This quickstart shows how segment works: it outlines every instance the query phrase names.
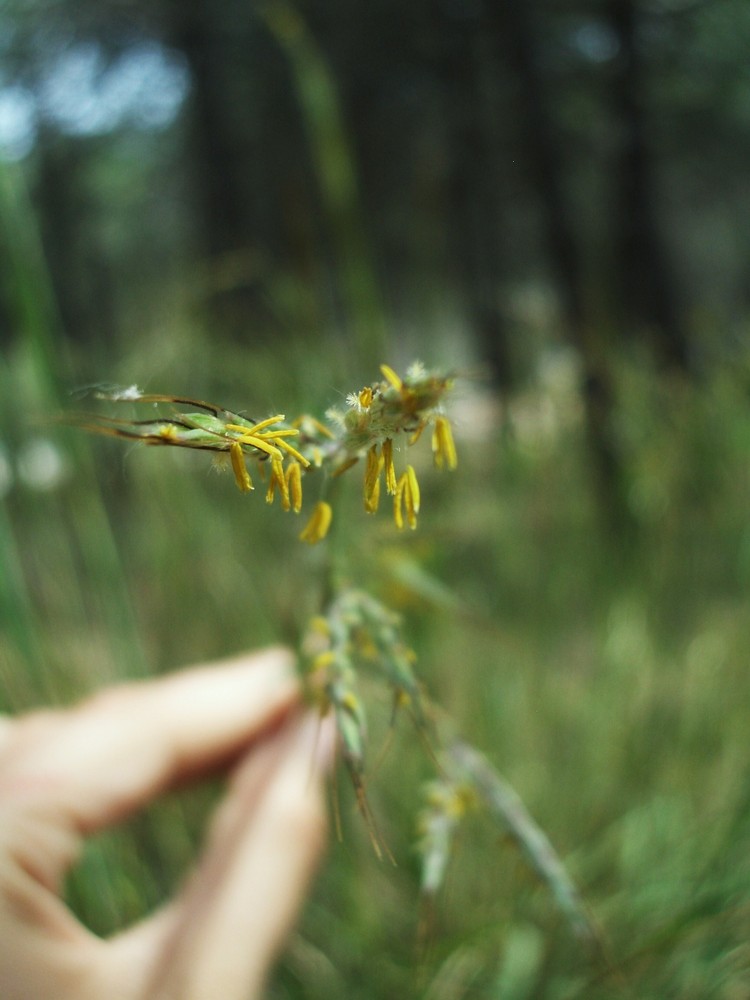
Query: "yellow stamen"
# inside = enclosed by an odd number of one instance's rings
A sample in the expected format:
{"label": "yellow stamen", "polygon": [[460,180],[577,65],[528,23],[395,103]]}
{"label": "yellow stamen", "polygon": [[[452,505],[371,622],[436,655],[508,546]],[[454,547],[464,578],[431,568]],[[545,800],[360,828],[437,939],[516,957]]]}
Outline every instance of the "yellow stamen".
{"label": "yellow stamen", "polygon": [[274,424],[285,420],[285,414],[279,414],[268,418],[254,425],[247,429],[247,432],[255,434]]}
{"label": "yellow stamen", "polygon": [[282,507],[286,511],[290,510],[290,501],[289,490],[283,467],[281,458],[272,457],[271,462],[271,474],[266,497],[266,503],[272,503],[273,501],[276,488],[278,488],[281,498]]}
{"label": "yellow stamen", "polygon": [[378,477],[375,481],[371,491],[366,495],[364,504],[366,513],[376,513],[379,507],[380,491],[380,478]]}
{"label": "yellow stamen", "polygon": [[392,368],[385,364],[381,364],[380,369],[383,375],[393,388],[400,392],[403,386],[403,381],[395,372]]}
{"label": "yellow stamen", "polygon": [[294,461],[289,463],[285,475],[286,482],[291,504],[291,509],[296,513],[300,513],[302,502],[301,467],[298,462]]}
{"label": "yellow stamen", "polygon": [[284,419],[284,414],[279,414],[251,426],[231,423],[226,424],[226,430],[239,435],[240,442],[256,448],[274,457],[281,457],[281,452],[269,442],[290,432],[289,429],[278,429],[274,431],[262,433],[264,429]]}
{"label": "yellow stamen", "polygon": [[[298,436],[299,432],[296,428],[279,428],[267,430],[271,425],[284,419],[284,414],[279,414],[250,427],[231,423],[226,425],[226,429],[239,434],[241,442],[257,447],[271,455],[280,454],[279,448],[291,455],[305,467],[309,466],[310,462],[295,448],[284,439]],[[263,442],[262,446],[257,442]]]}
{"label": "yellow stamen", "polygon": [[244,454],[240,445],[237,441],[230,444],[230,456],[233,470],[236,482],[239,489],[244,492],[250,491],[254,489],[251,478],[247,469],[245,462]]}
{"label": "yellow stamen", "polygon": [[307,524],[299,536],[300,540],[313,544],[318,542],[325,538],[329,530],[332,518],[332,510],[329,504],[324,501],[320,501],[316,505]]}
{"label": "yellow stamen", "polygon": [[383,467],[383,456],[378,454],[377,443],[368,450],[364,486],[364,501],[365,509],[369,514],[377,511],[379,501],[380,483],[380,473]]}
{"label": "yellow stamen", "polygon": [[444,417],[440,416],[436,418],[432,436],[432,447],[434,462],[439,469],[445,467],[450,470],[454,470],[457,466],[457,454],[449,421]]}
{"label": "yellow stamen", "polygon": [[[408,488],[408,492],[405,497],[408,512],[410,504],[414,514],[419,513],[421,496],[418,482],[414,468],[409,464],[406,469]],[[411,524],[411,517],[410,520],[410,526],[415,527],[417,523]]]}
{"label": "yellow stamen", "polygon": [[280,429],[261,431],[257,436],[268,442],[275,442],[280,439],[298,436],[299,432],[297,430],[290,428],[278,428]]}
{"label": "yellow stamen", "polygon": [[409,465],[398,481],[397,489],[394,498],[394,521],[399,530],[403,529],[404,525],[403,511],[406,510],[407,523],[412,530],[417,527],[417,515],[420,505],[420,494],[418,482],[413,467]]}
{"label": "yellow stamen", "polygon": [[389,495],[395,494],[397,487],[397,482],[393,458],[393,444],[392,439],[388,438],[383,442],[382,449],[382,457],[384,463],[386,490]]}
{"label": "yellow stamen", "polygon": [[373,391],[371,387],[364,387],[358,394],[359,405],[366,410],[371,406],[373,397]]}
{"label": "yellow stamen", "polygon": [[260,437],[256,435],[247,433],[237,439],[241,443],[255,448],[269,455],[273,458],[281,459],[281,451],[277,448]]}
{"label": "yellow stamen", "polygon": [[306,458],[296,449],[286,441],[280,438],[275,438],[279,446],[285,451],[296,459],[296,461],[306,468],[310,466],[310,461]]}
{"label": "yellow stamen", "polygon": [[394,497],[394,521],[398,530],[402,530],[404,526],[403,515],[403,485],[402,480],[399,480],[398,488]]}

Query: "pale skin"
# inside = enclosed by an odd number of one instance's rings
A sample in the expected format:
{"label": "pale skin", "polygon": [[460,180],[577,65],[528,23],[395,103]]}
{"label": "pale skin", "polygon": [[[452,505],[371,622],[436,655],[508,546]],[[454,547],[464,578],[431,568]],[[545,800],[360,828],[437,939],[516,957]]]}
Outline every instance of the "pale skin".
{"label": "pale skin", "polygon": [[[70,709],[40,711],[13,719],[0,718],[0,996],[6,1000],[253,1000],[262,996],[268,974],[296,919],[327,838],[322,777],[331,756],[332,736],[315,715],[301,710],[293,659],[286,650],[274,649],[107,690]],[[207,828],[202,856],[174,899],[158,912],[106,941],[96,936],[78,922],[59,897],[64,878],[80,852],[84,838],[131,815],[166,790],[218,770],[228,773],[226,792]]]}

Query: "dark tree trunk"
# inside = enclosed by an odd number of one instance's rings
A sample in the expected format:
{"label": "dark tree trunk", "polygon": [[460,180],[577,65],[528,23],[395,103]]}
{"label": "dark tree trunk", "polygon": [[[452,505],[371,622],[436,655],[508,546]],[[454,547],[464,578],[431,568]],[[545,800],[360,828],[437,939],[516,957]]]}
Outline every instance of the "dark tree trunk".
{"label": "dark tree trunk", "polygon": [[242,198],[236,182],[236,151],[227,116],[232,96],[228,90],[226,74],[227,47],[220,30],[221,18],[212,12],[205,0],[184,0],[181,4],[171,6],[172,19],[168,27],[171,42],[185,57],[190,68],[191,82],[188,129],[189,160],[193,170],[193,184],[206,251],[210,257],[243,247],[248,239],[247,223],[242,210]]}
{"label": "dark tree trunk", "polygon": [[482,87],[480,42],[486,27],[481,17],[466,17],[441,26],[442,60],[439,72],[443,87],[448,154],[447,223],[451,263],[458,280],[474,338],[496,384],[501,389],[507,389],[513,382],[512,363],[506,324],[501,309],[499,291],[504,269],[504,251],[501,226],[500,189],[497,178],[497,161],[493,147],[493,122],[487,120],[486,97]]}
{"label": "dark tree trunk", "polygon": [[578,251],[567,209],[563,180],[564,172],[559,138],[555,133],[549,99],[538,63],[535,41],[536,28],[527,0],[506,0],[493,8],[494,30],[500,46],[504,44],[506,56],[514,71],[519,89],[518,118],[521,130],[520,138],[534,187],[543,207],[548,256],[556,281],[566,320],[572,335],[577,338],[585,323],[585,306]]}
{"label": "dark tree trunk", "polygon": [[192,168],[199,245],[207,278],[205,301],[210,320],[244,340],[269,327],[282,334],[289,329],[287,318],[268,293],[268,280],[284,269],[310,270],[314,207],[309,204],[310,171],[299,112],[290,83],[288,61],[251,3],[214,4],[209,0],[185,0],[170,7],[171,22],[165,27],[170,43],[184,54],[191,71],[191,91],[188,109],[188,159]]}
{"label": "dark tree trunk", "polygon": [[616,254],[615,264],[620,312],[627,328],[636,333],[646,335],[662,367],[689,370],[690,354],[675,287],[657,218],[657,197],[654,190],[653,166],[647,138],[645,67],[639,39],[639,17],[635,0],[611,0],[609,11],[611,25],[620,46],[613,92],[615,119],[619,124],[621,140],[615,174],[618,184],[615,218]]}
{"label": "dark tree trunk", "polygon": [[547,255],[561,301],[567,336],[579,354],[582,368],[581,390],[585,409],[587,434],[601,506],[609,526],[616,531],[628,526],[631,520],[626,500],[622,464],[614,430],[615,395],[609,353],[600,333],[588,320],[580,256],[565,189],[562,144],[555,128],[552,101],[539,64],[536,48],[536,27],[528,0],[505,0],[493,7],[494,31],[516,76],[519,91],[518,110],[521,146],[524,150],[529,174],[541,204]]}

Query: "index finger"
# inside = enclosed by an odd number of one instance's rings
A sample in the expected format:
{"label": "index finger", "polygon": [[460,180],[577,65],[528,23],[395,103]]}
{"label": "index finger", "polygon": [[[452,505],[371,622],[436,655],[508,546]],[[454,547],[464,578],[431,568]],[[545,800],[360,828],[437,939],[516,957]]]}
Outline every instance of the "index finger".
{"label": "index finger", "polygon": [[109,688],[71,709],[43,713],[14,722],[0,752],[0,796],[5,812],[31,813],[86,834],[118,820],[188,774],[214,767],[237,754],[264,731],[278,724],[300,697],[291,652],[277,648],[151,680]]}

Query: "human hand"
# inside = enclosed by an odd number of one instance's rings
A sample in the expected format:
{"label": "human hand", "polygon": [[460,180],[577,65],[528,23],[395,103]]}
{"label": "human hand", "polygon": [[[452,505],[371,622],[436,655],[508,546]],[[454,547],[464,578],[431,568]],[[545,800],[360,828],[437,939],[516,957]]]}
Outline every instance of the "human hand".
{"label": "human hand", "polygon": [[[0,996],[5,1000],[245,1000],[260,996],[267,973],[294,920],[324,844],[326,830],[320,771],[330,741],[316,719],[301,713],[291,654],[274,649],[153,680],[110,688],[69,710],[44,710],[14,719],[0,719]],[[228,789],[212,820],[200,863],[174,900],[139,924],[105,941],[79,923],[60,898],[62,884],[87,836],[124,818],[170,787],[212,770],[233,767]]]}

